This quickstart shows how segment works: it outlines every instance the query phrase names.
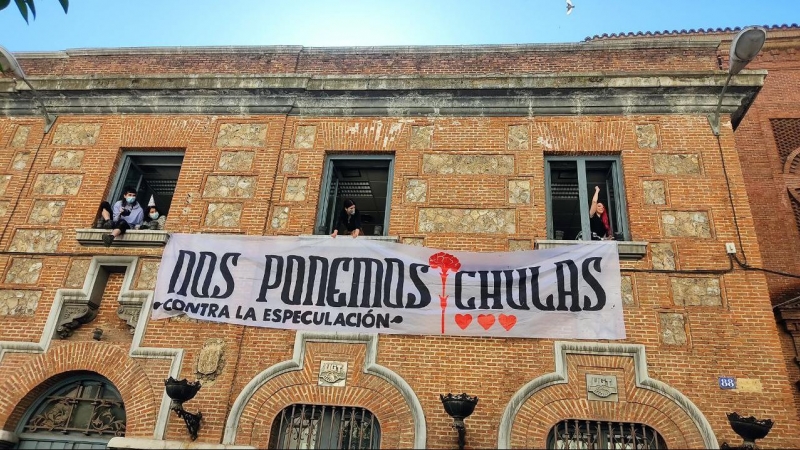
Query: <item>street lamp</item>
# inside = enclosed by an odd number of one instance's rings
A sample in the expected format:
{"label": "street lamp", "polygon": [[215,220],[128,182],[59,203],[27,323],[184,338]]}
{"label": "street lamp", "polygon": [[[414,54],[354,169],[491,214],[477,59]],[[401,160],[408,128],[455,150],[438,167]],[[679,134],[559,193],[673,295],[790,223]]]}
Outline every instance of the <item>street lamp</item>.
{"label": "street lamp", "polygon": [[5,72],[10,71],[16,79],[20,79],[28,86],[32,93],[35,101],[37,102],[41,109],[45,120],[44,133],[47,134],[50,130],[56,119],[56,115],[50,115],[47,110],[38,93],[29,82],[26,77],[24,72],[14,56],[7,50],[4,47],[0,46],[0,71]]}
{"label": "street lamp", "polygon": [[742,29],[734,38],[731,44],[730,51],[728,75],[722,90],[719,96],[718,103],[714,115],[708,117],[708,119],[714,135],[719,137],[720,116],[720,112],[724,95],[732,76],[740,72],[749,62],[753,60],[760,51],[764,44],[766,39],[766,29],[756,26],[750,26]]}

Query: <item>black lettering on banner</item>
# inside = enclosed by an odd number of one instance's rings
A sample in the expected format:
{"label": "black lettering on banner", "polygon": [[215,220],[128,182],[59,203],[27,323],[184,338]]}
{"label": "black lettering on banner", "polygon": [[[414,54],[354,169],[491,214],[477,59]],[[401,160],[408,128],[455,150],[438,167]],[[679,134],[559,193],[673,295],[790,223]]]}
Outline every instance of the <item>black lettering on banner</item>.
{"label": "black lettering on banner", "polygon": [[[580,299],[578,289],[578,268],[574,261],[570,260],[565,260],[556,262],[556,269],[558,292],[558,305],[556,310],[561,311],[567,311],[566,302],[567,296],[571,297],[572,301],[570,306],[569,311],[574,312],[582,311],[579,304]],[[569,291],[567,289],[564,271],[566,265],[569,278]]]}
{"label": "black lettering on banner", "polygon": [[409,274],[413,284],[419,293],[419,300],[417,303],[417,296],[411,293],[407,294],[408,303],[406,304],[405,308],[423,308],[430,304],[431,298],[431,293],[427,287],[420,278],[418,271],[425,273],[429,272],[430,266],[416,263],[412,263],[409,267]]}
{"label": "black lettering on banner", "polygon": [[[385,306],[393,308],[404,308],[403,293],[404,265],[401,260],[394,258],[385,258],[386,266],[386,273],[383,284],[383,297]],[[394,293],[392,293],[392,289],[394,284]]]}
{"label": "black lettering on banner", "polygon": [[341,265],[341,272],[349,272],[352,258],[337,258],[333,259],[327,288],[327,295],[326,300],[328,305],[334,307],[342,307],[346,306],[347,300],[347,295],[336,288],[338,272]]}
{"label": "black lettering on banner", "polygon": [[[192,282],[191,293],[196,298],[209,298],[209,290],[217,260],[216,253],[201,251],[197,266]],[[206,275],[202,285],[202,291],[198,291],[198,287],[200,286],[200,278],[204,271],[205,270]],[[215,286],[215,293],[219,295],[219,288]],[[210,262],[206,263],[208,259]]]}
{"label": "black lettering on banner", "polygon": [[602,286],[596,278],[592,274],[590,264],[592,264],[595,271],[601,274],[601,267],[602,257],[591,257],[585,259],[582,264],[582,274],[585,281],[592,289],[595,293],[598,302],[594,305],[591,304],[591,300],[588,296],[584,296],[583,310],[587,311],[598,311],[603,309],[606,303],[606,294]]}
{"label": "black lettering on banner", "polygon": [[541,301],[539,287],[539,266],[527,268],[531,273],[531,279],[530,283],[531,289],[531,304],[537,309],[544,311],[555,311],[554,298],[552,294],[548,295],[544,304]]}
{"label": "black lettering on banner", "polygon": [[292,305],[300,305],[302,300],[302,292],[305,270],[305,261],[302,257],[295,255],[289,255],[286,259],[286,268],[281,299],[285,304]]}
{"label": "black lettering on banner", "polygon": [[218,298],[222,299],[227,298],[233,293],[235,287],[235,283],[229,267],[229,261],[232,266],[237,266],[239,257],[242,253],[225,253],[222,258],[220,268],[222,276],[226,283],[226,291],[218,296],[217,288],[211,298]]}
{"label": "black lettering on banner", "polygon": [[[313,295],[316,288],[317,296],[316,306],[325,306],[325,297],[328,274],[328,270],[329,264],[327,258],[320,257],[311,255],[313,256],[309,256],[309,272],[307,284],[307,289],[305,299],[302,305],[313,305]],[[317,274],[318,266],[320,270],[319,281],[317,283]]]}
{"label": "black lettering on banner", "polygon": [[[501,288],[501,272],[495,271],[479,271],[481,283],[481,299],[479,309],[503,309],[501,302],[502,293]],[[490,273],[492,277],[492,283],[493,288],[491,293],[489,289],[489,277]],[[492,307],[489,306],[489,300],[492,300]]]}
{"label": "black lettering on banner", "polygon": [[[358,307],[360,298],[360,307],[365,308],[369,308],[371,298],[373,301],[372,307],[381,307],[381,289],[383,282],[383,265],[381,261],[371,258],[353,258],[353,278],[351,288],[350,298],[348,304],[349,307]],[[373,267],[375,271],[375,281],[372,280],[373,272]],[[374,299],[372,298],[374,293]]]}
{"label": "black lettering on banner", "polygon": [[223,305],[221,309],[220,310],[218,317],[222,318],[223,317],[229,319],[230,317],[229,313],[229,309],[228,305]]}
{"label": "black lettering on banner", "polygon": [[473,278],[476,276],[476,272],[466,271],[460,272],[456,272],[455,285],[455,304],[458,309],[465,310],[472,310],[476,309],[475,304],[475,298],[471,297],[466,300],[466,304],[464,303],[462,294],[463,292],[462,288],[463,286],[463,277],[466,276]]}
{"label": "black lettering on banner", "polygon": [[226,298],[231,295],[234,290],[234,280],[230,272],[229,261],[233,260],[232,265],[236,266],[240,253],[224,253],[219,267],[225,285],[225,292],[221,294],[222,288],[217,285],[213,285],[213,291],[209,292],[217,267],[218,256],[212,252],[200,252],[199,260],[194,251],[179,250],[178,259],[172,273],[169,284],[168,293],[174,293],[181,296],[187,296],[187,289],[194,298]]}
{"label": "black lettering on banner", "polygon": [[[258,302],[266,302],[267,300],[266,296],[268,290],[275,289],[280,285],[282,278],[284,261],[283,257],[275,255],[265,255],[266,263],[261,286],[259,296],[256,300]],[[275,279],[270,282],[273,264],[273,260],[276,266],[275,271]]]}
{"label": "black lettering on banner", "polygon": [[[186,292],[190,282],[193,269],[195,264],[196,256],[194,252],[183,250],[179,250],[179,256],[171,277],[169,286],[168,293],[175,293],[182,296],[187,296]],[[176,293],[175,288],[175,287],[182,273],[184,274],[183,282]],[[183,270],[184,258],[188,257],[187,267],[184,273]]]}
{"label": "black lettering on banner", "polygon": [[334,322],[334,325],[340,325],[345,326],[344,313],[338,313],[338,314]]}
{"label": "black lettering on banner", "polygon": [[519,300],[518,301],[514,299],[514,270],[504,270],[503,272],[505,276],[506,286],[506,292],[507,296],[506,301],[510,308],[515,309],[528,310],[530,309],[527,303],[527,287],[525,286],[526,274],[527,269],[517,269],[517,273],[519,277],[517,291]]}

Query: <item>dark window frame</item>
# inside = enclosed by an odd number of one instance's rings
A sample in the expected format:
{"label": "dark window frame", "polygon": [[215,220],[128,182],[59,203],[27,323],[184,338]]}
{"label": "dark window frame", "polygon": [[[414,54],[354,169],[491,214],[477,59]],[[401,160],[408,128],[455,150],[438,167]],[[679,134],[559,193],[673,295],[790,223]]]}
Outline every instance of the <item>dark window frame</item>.
{"label": "dark window frame", "polygon": [[[317,209],[317,216],[313,234],[329,234],[334,229],[341,203],[345,196],[332,197],[331,191],[336,189],[332,184],[336,178],[335,173],[337,162],[341,165],[350,162],[356,165],[363,163],[385,162],[387,171],[386,192],[384,220],[380,223],[374,224],[382,227],[380,236],[389,236],[389,228],[391,212],[395,161],[395,154],[357,155],[344,154],[342,155],[326,155],[320,187],[320,192]],[[355,206],[360,209],[357,197]]]}
{"label": "dark window frame", "polygon": [[[152,159],[164,158],[165,160],[180,157],[181,159],[180,169],[178,169],[178,177],[185,158],[185,151],[181,149],[170,148],[162,150],[148,150],[122,149],[120,157],[120,162],[109,190],[107,201],[112,205],[119,200],[122,194],[122,190],[126,187],[128,176],[132,166],[136,166],[136,160],[145,158]],[[130,186],[137,190],[137,200],[142,207],[146,208],[150,198],[146,193],[142,198],[141,185],[141,178],[136,185]],[[169,206],[165,207],[157,201],[156,205],[163,215],[167,215],[172,206],[175,188],[173,190]],[[173,167],[178,166],[175,164],[162,164],[165,166]],[[143,164],[143,166],[154,166],[158,164]],[[177,185],[177,177],[174,183]]]}
{"label": "dark window frame", "polygon": [[[591,198],[589,191],[590,186],[587,181],[586,168],[586,163],[605,163],[609,164],[612,186],[607,186],[607,196],[609,191],[613,194],[614,206],[612,213],[613,229],[620,239],[627,241],[631,240],[628,222],[627,205],[621,160],[619,156],[611,155],[607,156],[545,156],[545,183],[547,234],[547,239],[556,239],[553,220],[552,176],[551,172],[553,163],[564,162],[572,162],[576,164],[578,188],[578,197],[581,221],[581,227],[580,240],[591,240],[591,235],[589,221],[589,213]],[[570,240],[576,239],[576,236],[565,236],[561,239]]]}

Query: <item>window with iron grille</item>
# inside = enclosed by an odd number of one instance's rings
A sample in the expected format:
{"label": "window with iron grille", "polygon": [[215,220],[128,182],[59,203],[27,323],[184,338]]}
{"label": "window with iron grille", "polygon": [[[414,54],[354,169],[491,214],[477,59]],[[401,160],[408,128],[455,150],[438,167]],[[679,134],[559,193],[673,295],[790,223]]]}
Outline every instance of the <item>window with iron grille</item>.
{"label": "window with iron grille", "polygon": [[273,421],[269,448],[274,449],[378,449],[380,442],[380,424],[372,413],[364,408],[305,404],[294,404],[283,409]]}
{"label": "window with iron grille", "polygon": [[633,423],[607,422],[585,420],[570,419],[559,422],[551,430],[547,439],[547,449],[587,449],[632,450],[667,449],[665,441],[657,431],[645,425]]}
{"label": "window with iron grille", "polygon": [[107,379],[91,374],[81,374],[66,380],[50,389],[38,399],[25,416],[18,432],[20,439],[17,445],[19,449],[50,448],[69,448],[104,449],[109,439],[116,436],[124,436],[126,428],[126,415],[122,399],[117,389]]}

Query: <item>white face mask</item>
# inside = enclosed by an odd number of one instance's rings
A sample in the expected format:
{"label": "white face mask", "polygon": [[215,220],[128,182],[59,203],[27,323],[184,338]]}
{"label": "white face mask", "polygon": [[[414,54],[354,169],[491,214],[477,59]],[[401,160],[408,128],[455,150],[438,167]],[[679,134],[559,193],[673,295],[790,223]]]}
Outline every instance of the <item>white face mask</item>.
{"label": "white face mask", "polygon": [[159,215],[158,213],[152,213],[148,216],[153,220],[154,220],[158,219]]}

